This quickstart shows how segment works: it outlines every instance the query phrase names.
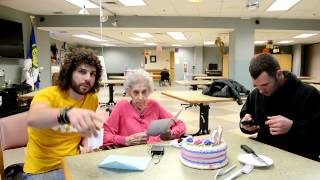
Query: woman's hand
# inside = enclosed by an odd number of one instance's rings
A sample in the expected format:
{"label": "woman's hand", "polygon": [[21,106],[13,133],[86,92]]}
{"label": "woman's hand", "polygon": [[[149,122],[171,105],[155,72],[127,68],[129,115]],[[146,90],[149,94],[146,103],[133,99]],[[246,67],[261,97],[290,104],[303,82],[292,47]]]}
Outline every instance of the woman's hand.
{"label": "woman's hand", "polygon": [[128,146],[143,144],[146,144],[147,142],[148,137],[146,133],[147,132],[139,132],[141,133],[137,133],[126,137],[125,141],[125,145]]}
{"label": "woman's hand", "polygon": [[168,129],[167,133],[163,134],[160,135],[161,140],[165,140],[164,141],[173,139],[173,135],[170,129],[169,131]]}

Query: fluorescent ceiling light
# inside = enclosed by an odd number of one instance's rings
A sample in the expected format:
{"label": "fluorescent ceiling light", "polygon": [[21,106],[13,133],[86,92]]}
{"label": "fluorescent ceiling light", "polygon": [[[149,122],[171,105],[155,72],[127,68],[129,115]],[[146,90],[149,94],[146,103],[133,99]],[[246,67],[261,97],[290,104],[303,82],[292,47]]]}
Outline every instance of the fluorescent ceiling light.
{"label": "fluorescent ceiling light", "polygon": [[190,2],[195,3],[200,3],[204,0],[189,0]]}
{"label": "fluorescent ceiling light", "polygon": [[293,42],[292,40],[284,40],[286,41],[282,41],[276,42],[280,44],[285,44]]}
{"label": "fluorescent ceiling light", "polygon": [[307,38],[318,34],[312,33],[304,33],[299,35],[298,35],[292,38]]}
{"label": "fluorescent ceiling light", "polygon": [[255,41],[254,44],[263,44],[267,42],[268,41]]}
{"label": "fluorescent ceiling light", "polygon": [[117,46],[115,44],[103,43],[103,44],[100,45],[104,46]]}
{"label": "fluorescent ceiling light", "polygon": [[144,1],[142,0],[119,0],[123,5],[128,6],[145,6],[146,5]]}
{"label": "fluorescent ceiling light", "polygon": [[149,38],[154,37],[149,33],[133,33],[137,36],[143,38]]}
{"label": "fluorescent ceiling light", "polygon": [[277,0],[266,10],[269,11],[285,11],[289,9],[301,0]]}
{"label": "fluorescent ceiling light", "polygon": [[212,41],[206,41],[205,40],[204,45],[214,45],[216,43]]}
{"label": "fluorescent ceiling light", "polygon": [[138,37],[128,37],[131,39],[137,41],[144,41],[145,39]]}
{"label": "fluorescent ceiling light", "polygon": [[172,44],[172,46],[177,47],[181,47],[183,45],[177,44]]}
{"label": "fluorescent ceiling light", "polygon": [[146,45],[154,46],[158,44],[155,43],[143,43]]}
{"label": "fluorescent ceiling light", "polygon": [[95,4],[93,3],[88,0],[64,0],[66,1],[77,6],[81,8],[85,7],[86,8],[100,8]]}
{"label": "fluorescent ceiling light", "polygon": [[83,39],[94,40],[92,41],[104,42],[108,40],[104,40],[93,36],[87,35],[73,35],[71,36],[78,37]]}
{"label": "fluorescent ceiling light", "polygon": [[83,15],[89,15],[90,14],[88,10],[84,7],[82,8],[81,8],[79,12],[78,13],[78,14]]}
{"label": "fluorescent ceiling light", "polygon": [[181,32],[167,32],[173,39],[178,40],[186,40],[186,39],[185,35]]}

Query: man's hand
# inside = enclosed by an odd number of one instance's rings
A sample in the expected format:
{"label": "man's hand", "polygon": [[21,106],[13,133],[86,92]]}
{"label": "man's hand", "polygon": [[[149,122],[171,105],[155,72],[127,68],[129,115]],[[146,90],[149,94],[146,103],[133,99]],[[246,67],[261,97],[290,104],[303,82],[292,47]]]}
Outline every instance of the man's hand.
{"label": "man's hand", "polygon": [[94,112],[90,110],[83,109],[77,108],[73,108],[67,112],[68,117],[72,126],[77,129],[78,133],[82,136],[85,137],[89,137],[93,135],[96,136],[98,135],[98,130],[100,130],[103,126],[105,119],[98,115]]}
{"label": "man's hand", "polygon": [[[258,130],[259,129],[261,128],[257,125],[249,126],[251,125],[242,125],[240,122],[240,127],[248,131],[249,131],[253,132]],[[252,116],[249,114],[245,114],[245,115],[242,119],[241,121],[250,121],[252,120]]]}
{"label": "man's hand", "polygon": [[85,139],[82,139],[80,147],[80,151],[82,155],[83,154],[94,152],[93,151],[92,147],[88,145],[88,138],[83,138]]}
{"label": "man's hand", "polygon": [[275,116],[268,116],[267,118],[268,120],[264,123],[269,126],[270,134],[275,135],[280,135],[285,134],[291,129],[293,122],[293,121],[283,116],[279,115]]}
{"label": "man's hand", "polygon": [[139,132],[141,133],[137,133],[129,136],[127,137],[126,137],[125,141],[125,145],[128,146],[143,144],[146,144],[147,142],[148,137],[146,133],[144,132]]}

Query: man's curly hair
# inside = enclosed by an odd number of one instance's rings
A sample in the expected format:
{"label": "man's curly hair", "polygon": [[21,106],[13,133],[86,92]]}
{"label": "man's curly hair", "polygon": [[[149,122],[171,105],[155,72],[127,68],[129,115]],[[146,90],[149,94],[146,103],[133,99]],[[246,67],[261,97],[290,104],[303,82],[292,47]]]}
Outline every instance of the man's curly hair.
{"label": "man's curly hair", "polygon": [[78,66],[84,64],[92,66],[96,68],[96,76],[95,81],[93,87],[89,92],[90,93],[94,93],[98,92],[100,84],[99,83],[101,79],[102,71],[102,67],[98,58],[95,54],[93,50],[84,48],[77,48],[68,53],[67,53],[63,64],[59,73],[57,84],[61,90],[68,90],[71,84],[72,77],[72,73],[76,70]]}

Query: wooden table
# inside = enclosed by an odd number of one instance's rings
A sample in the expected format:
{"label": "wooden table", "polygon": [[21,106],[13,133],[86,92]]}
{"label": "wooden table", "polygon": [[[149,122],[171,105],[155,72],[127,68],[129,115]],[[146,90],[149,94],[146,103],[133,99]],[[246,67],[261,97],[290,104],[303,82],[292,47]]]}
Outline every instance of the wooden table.
{"label": "wooden table", "polygon": [[311,84],[309,85],[313,86],[320,91],[320,84]]}
{"label": "wooden table", "polygon": [[153,80],[157,80],[161,78],[161,75],[155,74],[151,74],[150,76]]}
{"label": "wooden table", "polygon": [[313,77],[308,76],[298,76],[297,78],[301,80],[313,79],[311,78]]}
{"label": "wooden table", "polygon": [[188,86],[192,86],[193,91],[194,90],[197,90],[198,89],[198,85],[209,85],[213,82],[212,81],[204,80],[192,80],[190,81],[176,81],[176,83],[181,85]]}
{"label": "wooden table", "polygon": [[302,79],[301,81],[308,84],[320,84],[320,80],[310,79]]}
{"label": "wooden table", "polygon": [[112,88],[116,85],[121,85],[126,81],[124,80],[107,80],[106,84],[109,86],[109,100],[107,104],[108,105],[114,105],[117,103],[113,100],[114,88]]}
{"label": "wooden table", "polygon": [[192,77],[192,80],[195,80],[195,77],[205,77],[208,75],[206,74],[190,74],[188,75]]}
{"label": "wooden table", "polygon": [[[64,159],[64,167],[66,178],[66,180],[102,180],[106,179],[125,180],[208,180],[213,179],[214,175],[218,170],[199,170],[188,167],[182,164],[179,159],[180,149],[169,146],[165,146],[165,153],[158,164],[154,164],[152,160],[144,172],[135,172],[97,168],[97,165],[110,155],[151,156],[148,152],[150,147],[149,145],[139,145],[130,147],[110,150],[82,155],[68,157]],[[244,166],[236,160],[238,155],[245,152],[240,147],[241,144],[245,144],[254,149],[256,153],[265,155],[273,159],[274,164],[270,167],[260,168],[256,167],[250,174],[244,174],[237,179],[258,180],[311,180],[320,179],[320,163],[279,149],[239,135],[229,132],[224,132],[222,139],[228,144],[228,150],[227,154],[229,162],[228,167],[234,164],[237,164],[236,169],[226,175],[218,178],[220,180],[224,179]]]}
{"label": "wooden table", "polygon": [[[125,80],[126,78],[126,76],[109,76],[109,79],[112,80]],[[158,75],[151,75],[149,76],[153,79],[156,78],[154,79],[159,78],[162,76]]]}
{"label": "wooden table", "polygon": [[199,125],[199,129],[197,133],[194,135],[202,135],[210,133],[208,128],[209,126],[209,112],[210,106],[209,108],[209,103],[224,102],[234,101],[234,99],[232,98],[215,97],[204,95],[201,92],[197,91],[163,91],[162,94],[191,104],[195,104],[200,106]]}
{"label": "wooden table", "polygon": [[196,77],[193,79],[200,80],[214,80],[225,79],[227,79],[222,76],[208,76],[206,77]]}
{"label": "wooden table", "polygon": [[29,100],[33,99],[33,98],[38,92],[39,91],[35,91],[31,92],[28,92],[30,93],[20,95],[18,96],[18,100],[21,101]]}
{"label": "wooden table", "polygon": [[191,74],[191,76],[196,77],[206,77],[208,75],[206,74]]}
{"label": "wooden table", "polygon": [[125,80],[126,76],[109,76],[108,79],[113,80],[115,79],[120,80]]}

